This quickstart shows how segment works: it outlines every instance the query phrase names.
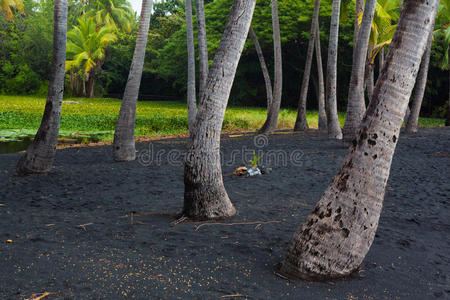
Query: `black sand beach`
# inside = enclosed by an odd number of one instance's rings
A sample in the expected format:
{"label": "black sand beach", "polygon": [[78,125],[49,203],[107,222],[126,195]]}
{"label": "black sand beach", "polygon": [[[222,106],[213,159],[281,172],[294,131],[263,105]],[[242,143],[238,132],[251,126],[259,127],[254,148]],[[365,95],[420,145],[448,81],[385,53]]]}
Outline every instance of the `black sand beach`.
{"label": "black sand beach", "polygon": [[[253,136],[234,137],[224,136],[222,141],[224,182],[230,197],[238,211],[238,216],[220,223],[256,223],[228,225],[201,223],[174,223],[173,215],[181,211],[183,200],[183,171],[181,154],[186,149],[185,139],[158,140],[137,145],[141,160],[130,163],[113,163],[110,146],[58,149],[54,170],[47,176],[20,178],[13,176],[14,168],[20,154],[0,154],[0,299],[25,299],[36,293],[51,292],[45,299],[114,299],[127,298],[146,299],[163,298],[232,299],[238,297],[256,299],[450,299],[450,128],[423,128],[418,134],[401,136],[394,159],[378,231],[373,245],[358,273],[343,281],[321,283],[288,281],[273,274],[273,267],[282,260],[289,239],[335,175],[347,152],[338,141],[331,141],[317,132],[298,134],[275,134],[267,141],[261,138],[255,142]],[[233,170],[242,164],[242,152],[251,153],[253,149],[264,151],[263,160],[272,156],[272,172],[256,178],[237,177],[232,175]],[[154,156],[151,162],[147,153],[150,145]]]}

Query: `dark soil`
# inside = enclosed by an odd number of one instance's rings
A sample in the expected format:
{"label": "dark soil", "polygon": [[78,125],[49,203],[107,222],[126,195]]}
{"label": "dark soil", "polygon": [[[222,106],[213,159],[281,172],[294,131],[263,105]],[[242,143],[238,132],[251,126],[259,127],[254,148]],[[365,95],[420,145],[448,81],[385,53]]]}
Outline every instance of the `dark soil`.
{"label": "dark soil", "polygon": [[[161,140],[138,144],[140,160],[129,163],[113,163],[110,146],[89,147],[58,150],[54,168],[47,176],[20,178],[13,176],[15,166],[20,154],[0,154],[0,299],[23,299],[37,293],[52,292],[46,299],[192,298],[209,299],[213,298],[232,299],[238,296],[253,299],[449,299],[450,292],[450,128],[421,129],[419,134],[401,136],[394,160],[378,231],[374,243],[359,272],[347,280],[322,283],[289,281],[274,275],[273,268],[283,257],[290,238],[335,175],[347,152],[338,141],[331,141],[317,132],[298,134],[277,134],[270,137],[268,146],[263,139],[255,142],[252,136],[223,137],[224,179],[227,190],[238,211],[238,216],[220,223],[256,222],[252,224],[223,225],[187,222],[176,224],[173,215],[181,211],[183,200],[183,176],[182,155],[186,146],[186,139]],[[263,150],[266,167],[274,168],[272,172],[256,178],[235,177],[231,173],[251,157],[253,149]],[[154,154],[152,162],[146,154],[150,144]],[[248,158],[241,159],[243,150]]]}

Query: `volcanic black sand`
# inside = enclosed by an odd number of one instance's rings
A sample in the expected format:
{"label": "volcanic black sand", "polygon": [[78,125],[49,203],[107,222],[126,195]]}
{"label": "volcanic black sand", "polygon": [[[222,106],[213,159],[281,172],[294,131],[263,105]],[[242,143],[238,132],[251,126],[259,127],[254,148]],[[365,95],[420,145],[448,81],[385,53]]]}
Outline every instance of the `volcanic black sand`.
{"label": "volcanic black sand", "polygon": [[[261,138],[255,142],[252,136],[231,137],[224,136],[222,142],[224,183],[239,215],[223,223],[256,223],[225,225],[183,222],[176,225],[173,215],[181,211],[183,200],[182,154],[186,146],[186,139],[160,140],[137,144],[140,160],[129,163],[113,163],[110,146],[59,149],[50,175],[21,178],[13,176],[15,164],[20,154],[0,154],[0,299],[25,299],[36,293],[52,292],[46,299],[195,298],[308,299],[449,299],[450,292],[450,130],[446,128],[421,129],[419,134],[401,136],[394,159],[378,231],[374,243],[359,272],[347,280],[326,283],[289,281],[274,275],[273,267],[282,260],[289,239],[335,175],[347,152],[338,141],[331,141],[317,132],[271,135],[268,142]],[[245,178],[231,175],[234,169],[242,164],[242,151],[248,155],[254,148],[273,160],[266,162],[274,171],[256,178]],[[148,149],[153,150],[153,161],[148,154]]]}

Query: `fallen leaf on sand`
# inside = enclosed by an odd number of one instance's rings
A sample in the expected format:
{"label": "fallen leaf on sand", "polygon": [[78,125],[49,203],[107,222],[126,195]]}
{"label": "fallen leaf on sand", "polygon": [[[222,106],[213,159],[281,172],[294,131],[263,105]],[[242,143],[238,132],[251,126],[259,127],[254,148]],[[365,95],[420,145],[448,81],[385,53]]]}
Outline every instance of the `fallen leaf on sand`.
{"label": "fallen leaf on sand", "polygon": [[7,243],[12,243],[13,242],[10,238],[9,240],[8,238]]}
{"label": "fallen leaf on sand", "polygon": [[233,175],[240,176],[245,175],[247,170],[247,167],[243,166],[236,168],[234,172],[233,171]]}
{"label": "fallen leaf on sand", "polygon": [[29,297],[31,298],[27,298],[24,300],[39,300],[44,298],[50,295],[52,293],[46,292],[43,293],[33,294]]}

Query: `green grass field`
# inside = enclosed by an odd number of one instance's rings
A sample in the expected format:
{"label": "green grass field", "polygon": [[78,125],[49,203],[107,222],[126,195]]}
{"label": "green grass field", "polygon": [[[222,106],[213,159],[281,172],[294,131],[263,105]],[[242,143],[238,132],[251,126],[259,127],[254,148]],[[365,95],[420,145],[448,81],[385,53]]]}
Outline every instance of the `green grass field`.
{"label": "green grass field", "polygon": [[[61,137],[87,137],[105,141],[112,140],[114,128],[120,106],[120,100],[100,98],[96,99],[76,98],[67,98],[63,103],[60,133]],[[13,140],[21,137],[34,135],[40,124],[45,103],[45,97],[21,96],[10,96],[0,95],[0,140]],[[148,136],[178,134],[187,132],[187,112],[186,105],[181,102],[172,102],[149,101],[138,103],[136,125],[136,136]],[[236,131],[249,131],[256,130],[262,126],[266,117],[266,110],[262,108],[256,108],[228,107],[223,126],[223,130]],[[279,119],[278,128],[293,128],[296,116],[296,111],[291,109],[281,109]],[[421,126],[444,126],[444,119],[423,119],[419,120]],[[310,128],[317,128],[317,111],[308,111],[307,118]],[[339,117],[342,125],[344,121],[344,115],[342,112]]]}

